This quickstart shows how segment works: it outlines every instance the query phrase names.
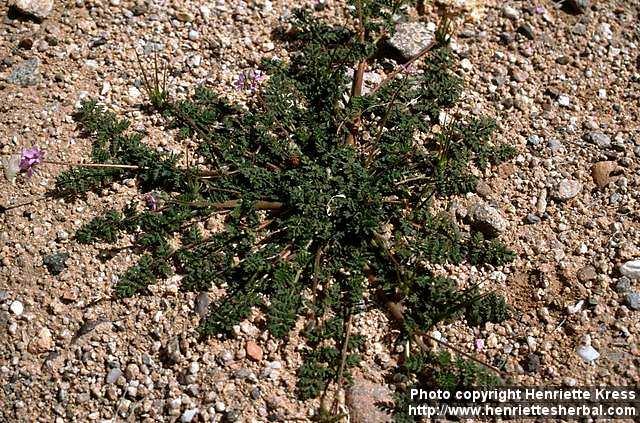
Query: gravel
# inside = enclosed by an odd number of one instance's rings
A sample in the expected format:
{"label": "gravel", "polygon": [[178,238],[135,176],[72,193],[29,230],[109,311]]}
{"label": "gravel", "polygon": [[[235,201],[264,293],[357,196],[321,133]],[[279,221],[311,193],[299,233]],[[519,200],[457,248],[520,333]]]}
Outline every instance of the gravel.
{"label": "gravel", "polygon": [[398,52],[403,60],[408,60],[415,56],[435,39],[435,24],[426,24],[419,22],[411,22],[409,23],[401,23],[396,26],[396,32],[387,42],[390,47]]}
{"label": "gravel", "polygon": [[[462,286],[475,282],[504,294],[518,316],[504,322],[471,329],[460,321],[437,326],[440,336],[456,346],[472,352],[475,339],[485,340],[477,358],[493,363],[500,359],[519,385],[560,385],[571,379],[574,386],[626,386],[638,383],[637,311],[631,306],[638,279],[630,263],[639,261],[640,141],[634,123],[640,110],[637,100],[637,5],[633,2],[596,2],[593,7],[576,4],[582,16],[572,16],[546,2],[542,13],[526,2],[489,0],[453,26],[460,30],[451,40],[458,59],[456,72],[465,80],[464,100],[446,113],[456,119],[485,115],[497,119],[498,129],[490,141],[514,146],[519,153],[512,162],[469,171],[485,184],[480,200],[493,210],[486,227],[518,255],[509,265],[481,268],[466,263],[432,266],[435,274],[452,277]],[[295,419],[317,409],[317,402],[296,399],[296,374],[307,347],[295,332],[284,343],[264,331],[264,316],[256,309],[231,338],[200,340],[196,327],[206,310],[204,297],[213,302],[225,295],[223,287],[213,287],[204,294],[178,291],[176,283],[164,281],[152,286],[153,295],[111,301],[117,276],[138,258],[126,248],[103,262],[96,247],[76,244],[72,234],[82,224],[112,208],[120,208],[137,196],[134,184],[116,184],[100,194],[70,202],[46,199],[1,213],[0,252],[0,328],[6,328],[0,354],[5,359],[0,376],[12,382],[2,398],[10,406],[0,409],[1,421],[180,421],[188,410],[197,410],[191,421],[221,421],[227,409],[248,421]],[[43,22],[10,17],[7,2],[0,4],[4,19],[0,31],[0,96],[0,133],[2,154],[13,154],[37,144],[54,160],[79,160],[90,155],[89,141],[78,131],[72,117],[79,98],[94,98],[151,135],[143,142],[184,155],[188,142],[178,142],[159,117],[143,111],[146,100],[132,47],[137,47],[149,65],[155,52],[170,65],[169,88],[178,99],[201,83],[234,100],[251,95],[232,88],[239,72],[256,69],[263,58],[287,57],[273,31],[292,13],[290,1],[212,2],[199,1],[165,4],[119,0],[98,4],[80,0],[70,7],[58,1]],[[354,333],[364,333],[363,367],[372,392],[397,390],[380,363],[393,367],[404,355],[388,344],[389,320],[373,309],[354,319]],[[61,168],[43,164],[31,178],[4,184],[0,202],[4,207],[44,197]],[[426,2],[426,12],[419,25],[410,20],[401,42],[406,48],[402,62],[428,43],[440,18],[433,2]],[[336,2],[325,2],[320,12],[341,25],[346,12]],[[44,260],[52,254],[70,254],[57,276]],[[525,373],[530,350],[529,337],[535,340],[535,353],[540,359],[538,371]],[[456,212],[469,210],[480,198],[474,195],[456,197]],[[260,361],[246,353],[250,341],[261,350]],[[206,230],[225,227],[221,220],[206,223]],[[449,205],[434,197],[436,210],[449,210]],[[594,338],[588,347],[578,338],[587,332]],[[247,379],[233,377],[241,367],[249,372]],[[519,27],[529,26],[534,39],[517,31]],[[597,178],[593,175],[595,164],[606,163]],[[122,373],[111,384],[106,381],[110,372]],[[376,70],[367,77],[383,77],[383,70]],[[613,367],[608,357],[620,357]],[[266,363],[281,362],[277,370]]]}

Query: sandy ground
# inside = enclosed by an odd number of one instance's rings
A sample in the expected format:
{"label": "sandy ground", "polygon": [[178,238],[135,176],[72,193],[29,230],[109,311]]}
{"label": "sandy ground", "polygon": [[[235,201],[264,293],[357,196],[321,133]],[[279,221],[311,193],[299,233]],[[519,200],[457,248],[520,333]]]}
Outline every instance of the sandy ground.
{"label": "sandy ground", "polygon": [[[497,140],[519,148],[515,161],[485,171],[479,194],[453,200],[447,206],[460,216],[474,202],[482,201],[499,209],[509,225],[500,237],[519,255],[513,265],[479,269],[466,265],[440,268],[464,284],[477,281],[504,294],[516,312],[510,321],[473,330],[462,322],[438,327],[438,332],[449,342],[511,372],[524,385],[638,385],[640,319],[639,280],[621,277],[620,265],[640,258],[640,135],[638,131],[639,54],[639,1],[595,1],[584,14],[572,15],[555,8],[552,1],[491,1],[473,11],[480,17],[461,25],[453,41],[467,85],[459,115],[485,114],[498,118]],[[60,166],[43,165],[32,178],[19,177],[15,185],[0,180],[0,202],[4,207],[35,201],[0,214],[0,421],[185,421],[193,412],[193,421],[282,421],[288,416],[304,420],[313,415],[317,402],[300,403],[293,394],[302,345],[280,343],[262,332],[260,322],[244,321],[233,340],[197,342],[193,294],[179,292],[177,282],[171,279],[154,287],[154,295],[118,301],[110,300],[114,277],[136,259],[124,253],[104,262],[98,258],[98,247],[78,245],[71,236],[80,225],[111,207],[124,204],[136,192],[132,180],[73,203],[39,199],[52,185]],[[158,119],[140,111],[144,98],[133,48],[150,51],[157,42],[162,56],[170,58],[172,94],[180,97],[201,82],[231,96],[237,73],[254,67],[261,57],[285,54],[269,34],[290,12],[292,5],[284,1],[216,2],[55,1],[53,12],[41,23],[12,17],[5,2],[0,5],[0,141],[4,155],[35,145],[45,150],[49,159],[81,161],[91,142],[79,134],[71,116],[81,97],[97,98],[149,134],[147,141],[161,148],[182,151]],[[386,316],[370,311],[359,318],[355,327],[368,334],[362,374],[379,386],[399,355],[389,348]],[[65,269],[55,277],[45,267],[42,260],[52,253],[69,253]],[[345,14],[338,1],[329,0],[323,13],[339,20]],[[265,355],[260,362],[246,356],[247,341],[255,342]],[[26,80],[16,81],[16,70],[28,63],[37,67]],[[596,360],[585,360],[578,352],[598,352]],[[169,352],[175,360],[170,365],[163,359]],[[425,19],[436,20],[431,9]]]}

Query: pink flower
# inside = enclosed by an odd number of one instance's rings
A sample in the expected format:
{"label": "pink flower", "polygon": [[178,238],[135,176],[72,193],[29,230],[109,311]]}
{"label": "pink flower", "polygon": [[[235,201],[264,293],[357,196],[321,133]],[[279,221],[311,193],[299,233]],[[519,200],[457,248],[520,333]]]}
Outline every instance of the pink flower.
{"label": "pink flower", "polygon": [[244,71],[239,74],[234,84],[235,89],[238,91],[248,90],[252,93],[256,92],[258,88],[260,83],[267,77],[262,71],[258,70],[250,70],[248,71]]}
{"label": "pink flower", "polygon": [[34,171],[34,167],[40,163],[44,157],[44,152],[37,147],[33,147],[29,149],[23,149],[20,164],[20,170],[27,172],[28,176],[32,176]]}
{"label": "pink flower", "polygon": [[544,7],[539,5],[540,6],[536,6],[534,10],[536,14],[544,14],[546,11]]}
{"label": "pink flower", "polygon": [[476,339],[475,342],[475,346],[477,350],[478,351],[482,351],[484,347],[484,339]]}
{"label": "pink flower", "polygon": [[404,69],[405,72],[410,75],[415,75],[418,71],[416,67],[415,67],[413,63],[409,63],[411,64],[406,64],[402,65]]}
{"label": "pink flower", "polygon": [[244,73],[245,72],[241,73],[240,73],[237,78],[234,85],[236,90],[239,91],[245,90],[244,89],[246,81],[246,77]]}

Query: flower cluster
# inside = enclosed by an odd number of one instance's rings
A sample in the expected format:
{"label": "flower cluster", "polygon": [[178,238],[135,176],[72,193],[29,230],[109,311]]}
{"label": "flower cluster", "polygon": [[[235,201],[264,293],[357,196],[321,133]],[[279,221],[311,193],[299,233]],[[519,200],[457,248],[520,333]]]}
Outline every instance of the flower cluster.
{"label": "flower cluster", "polygon": [[260,83],[264,81],[266,77],[265,73],[259,70],[250,69],[250,70],[241,72],[238,76],[235,82],[234,86],[237,91],[242,91],[247,90],[252,93],[256,92]]}
{"label": "flower cluster", "polygon": [[19,166],[21,170],[27,172],[28,176],[32,176],[34,171],[34,167],[40,163],[44,157],[44,152],[37,147],[31,147],[33,148],[23,150]]}
{"label": "flower cluster", "polygon": [[35,169],[35,166],[41,163],[44,157],[44,152],[37,147],[34,147],[22,150],[22,154],[16,154],[5,156],[0,160],[0,162],[4,170],[5,177],[9,182],[14,183],[17,175],[20,171],[26,172],[28,176],[32,176]]}

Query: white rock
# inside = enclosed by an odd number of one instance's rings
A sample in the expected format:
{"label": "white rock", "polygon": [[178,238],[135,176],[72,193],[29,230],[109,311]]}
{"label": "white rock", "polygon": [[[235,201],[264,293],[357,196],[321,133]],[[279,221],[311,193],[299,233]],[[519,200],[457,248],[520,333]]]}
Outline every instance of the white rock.
{"label": "white rock", "polygon": [[198,54],[191,55],[193,56],[188,57],[186,61],[187,65],[193,68],[196,68],[200,66],[202,62],[202,56]]}
{"label": "white rock", "polygon": [[129,98],[134,99],[138,99],[141,95],[142,94],[140,90],[136,87],[134,86],[130,86],[128,90],[128,94]]}
{"label": "white rock", "polygon": [[514,8],[508,5],[504,5],[506,6],[503,6],[502,11],[505,17],[512,20],[517,20],[519,17],[519,12]]}
{"label": "white rock", "polygon": [[574,314],[580,311],[581,310],[584,303],[584,300],[580,300],[579,302],[574,305],[571,305],[567,306],[567,312],[570,314]]}
{"label": "white rock", "polygon": [[566,95],[560,95],[557,100],[558,104],[562,106],[566,107],[570,106],[570,98]]}
{"label": "white rock", "polygon": [[435,37],[434,31],[429,30],[428,26],[421,22],[409,22],[407,23],[400,23],[396,26],[396,30],[393,36],[388,40],[388,44],[399,52],[404,59],[408,60],[416,55],[433,41]]}
{"label": "white rock", "polygon": [[47,17],[51,12],[53,8],[53,0],[15,0],[9,3],[23,13],[31,15],[39,19],[43,19]]}
{"label": "white rock", "polygon": [[272,51],[275,49],[275,45],[273,42],[269,41],[263,45],[263,50],[267,52]]}
{"label": "white rock", "polygon": [[191,422],[193,418],[194,418],[198,411],[198,410],[199,409],[195,408],[193,409],[189,409],[184,411],[182,415],[180,421],[183,423],[187,423]]}
{"label": "white rock", "polygon": [[561,201],[565,201],[571,199],[575,197],[579,194],[582,189],[582,184],[578,181],[565,178],[559,182],[556,192],[556,199]]}
{"label": "white rock", "polygon": [[438,118],[440,125],[445,126],[449,124],[453,119],[450,114],[445,111],[446,110],[440,110]]}
{"label": "white rock", "polygon": [[205,22],[209,20],[211,16],[211,9],[206,5],[201,5],[199,9],[200,13],[202,17]]}
{"label": "white rock", "polygon": [[473,67],[473,66],[470,60],[466,58],[465,58],[460,61],[460,65],[462,69],[466,71],[470,71]]}
{"label": "white rock", "polygon": [[585,362],[590,363],[594,361],[599,358],[600,354],[599,353],[596,349],[591,346],[588,346],[584,345],[577,348],[577,353]]}
{"label": "white rock", "polygon": [[601,23],[599,29],[600,33],[604,38],[608,39],[612,39],[613,35],[613,32],[609,23]]}
{"label": "white rock", "polygon": [[101,91],[101,95],[104,96],[110,92],[111,90],[111,85],[109,81],[105,80],[103,83]]}
{"label": "white rock", "polygon": [[193,29],[189,31],[188,36],[189,40],[193,41],[197,41],[200,37],[200,33],[197,31]]}
{"label": "white rock", "polygon": [[254,337],[259,335],[259,329],[248,321],[242,321],[239,325],[242,332],[250,336]]}
{"label": "white rock", "polygon": [[630,279],[640,279],[640,260],[632,260],[625,263],[620,267],[620,271],[622,274]]}
{"label": "white rock", "polygon": [[23,313],[24,309],[24,308],[23,304],[19,301],[15,300],[17,301],[13,301],[10,306],[10,310],[16,315],[19,316]]}

